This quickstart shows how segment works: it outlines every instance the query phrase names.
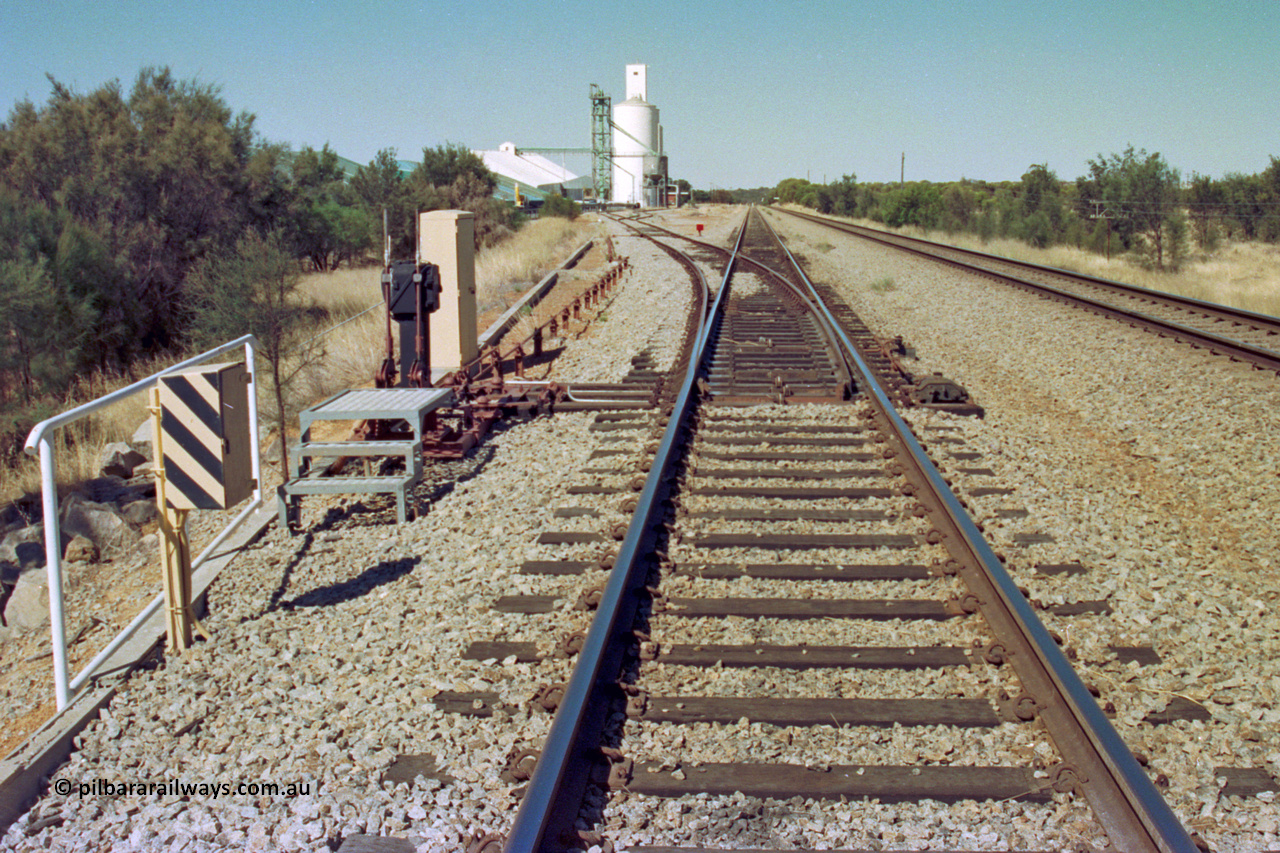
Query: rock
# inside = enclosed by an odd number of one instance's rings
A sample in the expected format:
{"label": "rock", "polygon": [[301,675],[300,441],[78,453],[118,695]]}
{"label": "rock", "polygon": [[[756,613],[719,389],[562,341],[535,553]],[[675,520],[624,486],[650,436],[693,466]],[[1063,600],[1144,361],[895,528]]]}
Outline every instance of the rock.
{"label": "rock", "polygon": [[153,421],[149,416],[137,428],[131,437],[129,443],[135,450],[141,453],[148,459],[152,457],[153,434]]}
{"label": "rock", "polygon": [[[43,524],[38,524],[10,532],[0,544],[0,561],[9,561],[24,570],[43,567],[46,563]],[[64,531],[61,535],[63,547],[69,542],[70,538]]]}
{"label": "rock", "polygon": [[34,521],[38,521],[40,516],[40,509],[38,504],[29,504],[24,502],[9,504],[0,510],[0,534],[6,533],[31,525]]}
{"label": "rock", "polygon": [[107,475],[87,481],[83,484],[84,497],[91,502],[101,504],[114,503],[133,498],[134,491],[120,475]]}
{"label": "rock", "polygon": [[132,546],[139,538],[139,533],[123,519],[114,505],[95,503],[73,494],[64,502],[61,512],[61,529],[67,534],[84,536],[96,545],[101,553]]}
{"label": "rock", "polygon": [[147,461],[147,458],[124,442],[117,442],[108,445],[103,449],[101,459],[101,473],[105,476],[113,476],[128,479],[133,476],[134,469],[140,464]]}
{"label": "rock", "polygon": [[93,562],[98,559],[99,553],[97,546],[84,536],[76,535],[68,545],[64,554],[64,560],[71,562]]}
{"label": "rock", "polygon": [[155,500],[144,500],[132,501],[124,506],[122,512],[123,517],[127,522],[136,527],[140,527],[156,521],[159,515],[158,509]]}
{"label": "rock", "polygon": [[135,467],[133,475],[127,483],[132,487],[149,487],[154,494],[154,487],[155,465],[152,461],[146,461]]}
{"label": "rock", "polygon": [[47,623],[49,614],[49,597],[47,575],[43,569],[33,569],[22,572],[5,606],[4,613],[5,626],[26,630],[37,628]]}

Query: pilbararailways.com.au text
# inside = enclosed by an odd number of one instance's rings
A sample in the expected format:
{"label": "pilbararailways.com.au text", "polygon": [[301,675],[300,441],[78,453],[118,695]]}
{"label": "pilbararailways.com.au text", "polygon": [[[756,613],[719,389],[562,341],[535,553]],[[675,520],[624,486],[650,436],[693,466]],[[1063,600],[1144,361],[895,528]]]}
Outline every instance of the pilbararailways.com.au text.
{"label": "pilbararailways.com.au text", "polygon": [[311,795],[314,786],[318,793],[318,784],[311,782],[281,784],[266,782],[215,783],[188,783],[177,780],[153,781],[116,781],[101,779],[78,783],[65,779],[57,779],[53,784],[54,792],[61,796],[76,796],[82,799],[87,797],[166,796],[190,796],[211,799],[235,796],[266,796],[278,798],[292,798]]}

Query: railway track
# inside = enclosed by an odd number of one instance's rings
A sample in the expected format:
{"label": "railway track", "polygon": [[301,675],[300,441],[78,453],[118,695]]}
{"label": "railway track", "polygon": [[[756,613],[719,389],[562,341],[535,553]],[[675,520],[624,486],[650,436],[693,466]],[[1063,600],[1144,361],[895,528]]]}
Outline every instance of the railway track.
{"label": "railway track", "polygon": [[945,245],[777,207],[774,211],[957,267],[1151,331],[1159,335],[1173,337],[1209,351],[1280,373],[1280,318],[1260,314],[1090,276]]}
{"label": "railway track", "polygon": [[[679,273],[636,237],[622,237],[639,264],[605,318],[585,330],[574,324],[548,378],[595,379],[549,417],[500,429],[473,459],[436,470],[423,519],[390,528],[387,507],[335,501],[307,537],[268,534],[211,593],[212,642],[197,655],[134,674],[105,717],[88,727],[61,780],[157,778],[180,766],[185,780],[255,778],[311,782],[320,795],[299,800],[45,797],[4,840],[16,849],[105,849],[116,838],[160,850],[191,831],[214,849],[336,847],[346,850],[463,849],[470,831],[504,833],[477,838],[470,850],[555,849],[567,843],[560,827],[579,818],[569,842],[580,847],[672,848],[1187,849],[1133,842],[1088,803],[1124,804],[1126,792],[1089,793],[1095,775],[1046,733],[1072,704],[1024,687],[1023,659],[975,604],[1022,597],[1021,591],[971,592],[969,562],[952,554],[973,532],[945,521],[953,497],[967,504],[1012,558],[1007,565],[1085,677],[1117,703],[1116,723],[1185,819],[1223,849],[1266,849],[1274,772],[1265,724],[1224,724],[1223,701],[1243,713],[1267,691],[1267,623],[1229,617],[1232,605],[1267,592],[1218,593],[1217,565],[1191,559],[1182,579],[1166,575],[1164,542],[1187,543],[1185,531],[1119,533],[1098,516],[1141,517],[1146,500],[1094,504],[1100,531],[1064,522],[1057,480],[1008,475],[1032,455],[1010,453],[1007,422],[1019,399],[979,384],[1000,416],[987,423],[910,411],[904,415],[955,488],[913,470],[907,432],[899,433],[851,353],[869,363],[879,344],[861,347],[838,305],[825,333],[787,340],[785,326],[753,330],[758,299],[794,318],[814,299],[775,291],[761,267],[785,266],[785,252],[747,247],[726,276],[728,253],[685,241],[680,248],[747,325],[700,325],[711,299],[687,311]],[[570,672],[590,659],[585,723],[571,731],[557,789],[528,776],[549,765],[545,733],[573,701]],[[516,790],[529,803],[553,791],[541,834],[523,846],[512,831]],[[686,337],[727,367],[716,376],[669,367],[688,313]],[[591,618],[613,607],[604,660],[590,654]],[[803,363],[737,364],[739,354],[793,356],[811,346]],[[955,350],[913,327],[926,360]],[[1161,559],[1140,568],[1113,547],[1149,549]],[[641,561],[610,602],[609,586],[625,559]],[[1150,608],[1115,579],[1136,570]],[[990,799],[1012,780],[1026,783],[1016,799]],[[977,799],[942,802],[973,794],[978,769],[992,772]],[[1214,639],[1212,651],[1188,650],[1197,631]],[[1106,490],[1077,480],[1085,504]],[[1252,371],[1220,364],[1233,383]],[[1159,630],[1134,630],[1135,618],[1159,621]],[[657,458],[674,428],[669,467]],[[888,386],[883,395],[896,406],[910,403]]]}
{"label": "railway track", "polygon": [[[656,422],[649,413],[600,414],[596,428],[625,435],[662,432],[641,454],[601,452],[603,474],[635,474],[622,504],[633,511],[603,585],[585,585],[573,607],[595,610],[589,629],[561,645],[577,659],[567,684],[547,685],[534,701],[555,712],[545,743],[512,751],[507,768],[512,780],[528,780],[508,836],[478,838],[474,850],[555,850],[601,842],[640,813],[626,803],[748,796],[756,801],[873,802],[1085,800],[1112,844],[1122,850],[1195,850],[1194,845],[1118,735],[921,446],[957,450],[945,427],[915,437],[838,319],[826,307],[757,213],[749,216],[717,288],[693,314],[706,320],[690,330],[689,368],[666,384],[679,389]],[[510,596],[497,605],[506,613],[552,613],[568,604],[553,597]],[[917,742],[911,763],[866,743],[888,742],[886,728]],[[436,698],[462,713],[487,710],[494,696],[461,694]],[[781,732],[786,745],[778,761],[751,760],[755,741]],[[565,575],[588,572],[589,561],[526,565],[526,571]],[[862,760],[845,763],[811,747],[825,739]],[[469,656],[502,659],[523,650],[495,642]],[[785,259],[800,285],[773,274],[761,258]],[[950,754],[928,751],[941,731],[944,741],[972,742]],[[763,338],[774,341],[765,366],[749,348]],[[1088,612],[1097,602],[1059,607],[1061,613]],[[913,672],[935,687],[910,687]],[[1113,649],[1121,658],[1143,650]]]}

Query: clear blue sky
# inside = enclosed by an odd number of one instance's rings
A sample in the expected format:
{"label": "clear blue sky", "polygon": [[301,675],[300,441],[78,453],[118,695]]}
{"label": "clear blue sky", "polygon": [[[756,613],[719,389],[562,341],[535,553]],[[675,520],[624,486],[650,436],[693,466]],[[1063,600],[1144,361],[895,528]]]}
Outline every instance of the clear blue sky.
{"label": "clear blue sky", "polygon": [[366,163],[380,148],[395,147],[403,160],[447,141],[488,149],[508,140],[524,146],[589,146],[589,83],[622,100],[626,63],[648,64],[649,99],[660,108],[672,174],[701,187],[762,187],[796,175],[818,181],[854,171],[861,180],[896,180],[903,151],[908,179],[1017,179],[1031,163],[1046,163],[1065,180],[1085,173],[1087,159],[1133,146],[1160,153],[1184,175],[1261,171],[1280,148],[1280,2],[1167,2],[1119,0],[988,2],[777,0],[731,4],[698,0],[615,3],[573,0],[437,2],[374,0],[363,2],[157,0],[0,0],[0,97],[4,114],[23,97],[42,104],[51,92],[46,73],[83,94],[114,78],[128,90],[141,67],[167,64],[177,76],[217,85],[232,108],[255,114],[258,133],[272,141],[319,147],[327,142],[342,155]]}

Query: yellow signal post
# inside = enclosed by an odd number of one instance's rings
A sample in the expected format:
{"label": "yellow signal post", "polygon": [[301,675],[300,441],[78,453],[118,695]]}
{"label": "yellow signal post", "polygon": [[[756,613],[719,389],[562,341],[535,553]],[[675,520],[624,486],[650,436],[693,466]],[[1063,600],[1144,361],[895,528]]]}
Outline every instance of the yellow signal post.
{"label": "yellow signal post", "polygon": [[252,476],[248,398],[249,375],[241,363],[201,366],[163,376],[152,393],[153,440],[157,501],[162,539],[161,558],[167,609],[168,649],[182,652],[191,646],[193,630],[206,640],[211,636],[194,615],[191,598],[192,570],[186,527],[188,512],[193,509],[228,509],[251,495],[256,485]]}
{"label": "yellow signal post", "polygon": [[169,651],[186,651],[193,643],[193,628],[204,639],[210,639],[211,635],[195,617],[191,605],[191,564],[188,538],[186,534],[186,523],[189,510],[174,508],[168,498],[168,486],[164,461],[161,396],[160,388],[152,390],[153,447],[155,460],[156,496],[160,522],[160,558],[166,602],[166,629]]}

